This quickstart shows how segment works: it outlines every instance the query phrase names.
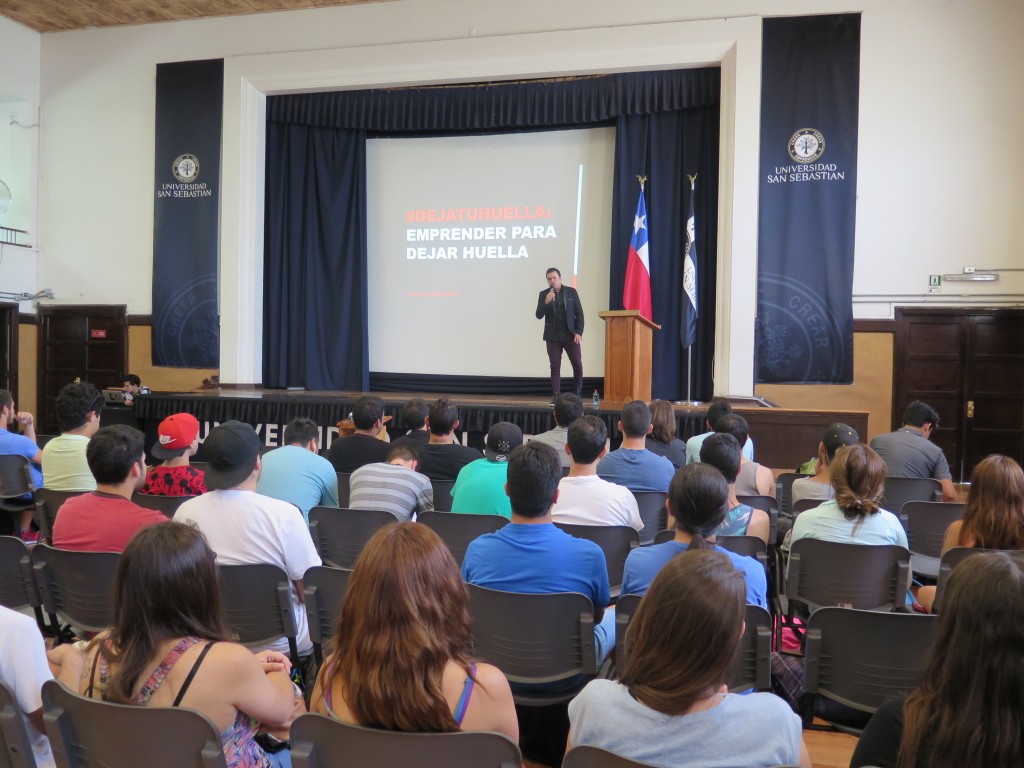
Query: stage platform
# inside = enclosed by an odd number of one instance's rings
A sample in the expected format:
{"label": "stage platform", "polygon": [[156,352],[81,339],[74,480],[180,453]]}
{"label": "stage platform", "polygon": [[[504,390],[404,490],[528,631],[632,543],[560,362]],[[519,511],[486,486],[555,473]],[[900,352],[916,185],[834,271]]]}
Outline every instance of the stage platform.
{"label": "stage platform", "polygon": [[[337,422],[347,417],[354,402],[367,393],[383,400],[386,414],[393,416],[392,438],[405,433],[400,423],[402,406],[412,397],[421,397],[430,403],[438,397],[437,393],[401,392],[342,392],[274,390],[255,387],[243,388],[225,387],[181,393],[156,393],[138,398],[133,409],[107,409],[104,423],[136,421],[147,434],[147,447],[156,440],[158,422],[176,412],[191,412],[200,422],[201,439],[217,424],[234,418],[254,426],[267,446],[280,446],[284,426],[295,417],[309,417],[322,427],[321,446],[327,448],[337,435]],[[792,469],[817,454],[817,445],[829,425],[839,421],[850,425],[867,439],[867,412],[802,410],[734,405],[736,411],[747,418],[755,445],[755,460],[775,469]],[[515,424],[528,436],[553,428],[552,408],[547,397],[476,395],[451,396],[460,411],[460,436],[466,444],[481,448],[489,425],[504,420]],[[675,410],[679,436],[684,440],[705,430],[705,406],[676,406]],[[584,398],[587,413],[594,413],[607,424],[613,448],[621,441],[616,426],[622,403],[603,402],[595,413],[588,398]]]}

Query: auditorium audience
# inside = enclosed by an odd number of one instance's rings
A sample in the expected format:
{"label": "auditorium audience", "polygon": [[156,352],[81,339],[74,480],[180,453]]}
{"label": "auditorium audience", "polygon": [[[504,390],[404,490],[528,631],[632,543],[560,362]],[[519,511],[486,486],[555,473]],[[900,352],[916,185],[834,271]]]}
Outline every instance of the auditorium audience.
{"label": "auditorium audience", "polygon": [[810,768],[811,760],[803,743],[800,720],[783,700],[769,693],[730,694],[725,682],[734,664],[743,631],[745,584],[743,574],[731,565],[728,557],[719,551],[696,550],[670,560],[656,576],[629,627],[626,640],[631,649],[617,681],[602,679],[591,681],[569,705],[570,731],[569,746],[592,745],[635,761],[656,766],[742,766],[750,768],[798,764]]}
{"label": "auditorium audience", "polygon": [[[1019,464],[1011,458],[994,453],[977,464],[972,472],[970,486],[962,520],[952,523],[946,531],[942,552],[957,546],[1007,550],[1024,549],[1024,472]],[[924,586],[918,590],[917,601],[930,611],[935,598],[935,586]]]}
{"label": "auditorium audience", "polygon": [[664,400],[653,400],[649,406],[652,417],[652,432],[646,436],[646,449],[669,460],[677,470],[686,464],[686,444],[677,437],[677,423],[674,411],[671,404]]}
{"label": "auditorium audience", "polygon": [[676,467],[666,458],[646,449],[646,437],[652,430],[651,410],[644,401],[635,400],[624,405],[617,426],[623,437],[620,448],[609,453],[599,461],[597,472],[602,479],[628,488],[634,492],[653,491],[666,492]]}
{"label": "auditorium audience", "polygon": [[629,526],[639,531],[644,528],[635,496],[628,488],[604,480],[597,475],[597,464],[606,453],[607,429],[601,418],[587,414],[573,421],[567,431],[568,439],[563,453],[572,459],[569,475],[561,479],[558,488],[558,500],[552,508],[552,520],[557,523],[589,525],[618,525]]}
{"label": "auditorium audience", "polygon": [[432,487],[428,478],[417,471],[419,461],[417,451],[407,444],[400,444],[396,442],[391,447],[384,462],[364,465],[352,473],[350,480],[350,496],[349,507],[353,509],[377,509],[391,512],[398,520],[409,521],[416,515],[434,510]]}
{"label": "auditorium audience", "polygon": [[[238,421],[228,421],[210,431],[203,445],[209,464],[206,474],[208,493],[185,501],[177,510],[174,520],[197,527],[205,536],[220,565],[269,563],[282,569],[292,581],[291,598],[292,610],[298,631],[297,644],[300,655],[309,655],[312,649],[303,602],[303,578],[307,569],[321,563],[302,515],[293,504],[258,494],[256,489],[261,467],[260,440],[251,426]],[[288,647],[285,637],[267,645],[274,650],[287,651]]]}
{"label": "auditorium audience", "polygon": [[[41,695],[41,685],[53,677],[47,662],[46,646],[37,624],[32,617],[0,605],[0,680],[10,688],[25,725],[37,768],[54,768],[55,762],[45,733]],[[30,764],[15,761],[3,764],[15,766]],[[13,744],[7,744],[4,753],[14,749]],[[4,754],[4,761],[17,756]]]}
{"label": "auditorium audience", "polygon": [[756,559],[736,554],[717,545],[715,533],[723,521],[728,510],[728,485],[720,472],[706,462],[687,465],[676,473],[671,483],[666,504],[671,519],[675,520],[675,536],[672,541],[633,549],[626,559],[621,594],[645,594],[659,571],[676,556],[695,551],[711,550],[723,553],[744,577],[746,588],[746,602],[767,608],[767,587],[765,569]]}
{"label": "auditorium audience", "polygon": [[932,406],[920,401],[914,401],[905,408],[901,427],[894,432],[879,435],[872,439],[870,445],[883,460],[887,468],[886,474],[895,477],[909,477],[932,478],[939,481],[942,489],[942,501],[955,502],[958,498],[946,457],[941,448],[930,441],[930,437],[940,424],[939,414]]}
{"label": "auditorium audience", "polygon": [[337,507],[339,503],[337,473],[331,463],[319,454],[319,428],[312,419],[300,417],[291,421],[284,430],[284,445],[263,455],[261,460],[262,470],[257,483],[257,493],[291,503],[298,507],[308,524],[310,508],[320,505]]}
{"label": "auditorium audience", "polygon": [[351,574],[329,654],[321,668],[312,693],[311,710],[337,720],[380,729],[414,732],[497,731],[518,742],[519,729],[509,684],[497,667],[471,661],[472,629],[467,588],[447,547],[430,528],[408,522],[382,527],[365,546]]}
{"label": "auditorium audience", "polygon": [[288,674],[291,666],[287,657],[271,650],[256,654],[231,641],[223,621],[214,555],[201,533],[191,526],[171,523],[142,530],[127,546],[118,565],[113,594],[113,627],[93,640],[82,654],[75,645],[60,645],[51,652],[51,660],[59,665],[59,680],[86,696],[121,704],[194,709],[212,720],[219,730],[228,768],[264,768],[290,764],[290,753],[266,754],[256,741],[258,725],[283,723],[292,715],[296,693]]}
{"label": "auditorium audience", "polygon": [[[713,427],[719,418],[733,413],[732,405],[726,400],[721,399],[712,401],[708,409],[705,422],[707,431],[689,438],[686,443],[686,463],[700,462],[700,448],[704,440],[715,432]],[[753,461],[753,441],[748,437],[742,448],[742,456],[749,461]]]}
{"label": "auditorium audience", "polygon": [[432,481],[455,481],[462,467],[483,457],[480,451],[461,444],[456,440],[455,432],[460,425],[458,409],[450,399],[443,397],[435,401],[429,408],[427,422],[430,434],[427,444],[420,446],[417,450],[419,457],[418,471],[426,476]]}
{"label": "auditorium audience", "polygon": [[429,408],[425,400],[421,398],[412,398],[404,405],[402,413],[402,425],[407,431],[401,436],[391,441],[391,445],[404,445],[410,447],[417,448],[427,443],[429,439],[429,432],[426,422]]}
{"label": "auditorium audience", "polygon": [[549,445],[555,449],[561,459],[563,468],[570,467],[570,460],[564,449],[567,441],[567,430],[572,422],[584,415],[584,405],[582,399],[573,392],[559,394],[555,399],[553,411],[554,428],[545,432],[532,436],[531,441],[537,441]]}
{"label": "auditorium audience", "polygon": [[94,386],[86,382],[66,384],[58,393],[55,405],[56,418],[61,434],[49,440],[42,450],[42,468],[46,488],[60,491],[91,491],[96,489],[96,482],[89,470],[86,454],[86,447],[90,438],[99,429],[101,412],[104,405],[103,397]]}
{"label": "auditorium audience", "polygon": [[468,583],[503,591],[537,594],[576,592],[587,596],[594,606],[596,651],[599,664],[614,647],[614,611],[604,611],[610,601],[610,590],[604,553],[598,545],[588,540],[576,538],[558,529],[552,522],[551,508],[557,501],[561,469],[559,458],[552,447],[538,443],[529,443],[515,449],[509,457],[507,491],[511,504],[511,522],[496,532],[479,537],[468,545],[462,567],[462,576]]}
{"label": "auditorium audience", "polygon": [[455,513],[492,514],[510,518],[511,508],[505,489],[508,457],[512,450],[523,444],[523,435],[520,427],[508,422],[498,422],[490,426],[485,439],[484,458],[470,462],[461,469],[451,492],[452,500],[451,511]]}
{"label": "auditorium audience", "polygon": [[337,472],[350,473],[366,464],[384,461],[390,447],[388,442],[377,439],[384,423],[383,402],[377,397],[363,396],[353,405],[352,418],[355,429],[354,433],[334,440],[331,444],[327,457]]}
{"label": "auditorium audience", "polygon": [[195,496],[207,492],[203,470],[191,466],[190,459],[196,454],[199,444],[199,421],[189,413],[179,413],[169,416],[161,422],[158,428],[158,440],[152,447],[150,452],[153,457],[162,460],[162,464],[150,469],[146,476],[141,492],[145,494],[172,496]]}
{"label": "auditorium audience", "polygon": [[740,444],[731,434],[718,433],[712,435],[704,441],[701,447],[701,463],[706,463],[718,470],[723,476],[728,485],[728,511],[718,530],[716,535],[727,536],[750,535],[759,538],[767,543],[770,535],[770,517],[766,511],[753,508],[740,502],[737,497],[736,486],[736,479],[740,468],[741,456]]}
{"label": "auditorium audience", "polygon": [[918,687],[904,699],[884,703],[871,718],[858,743],[850,767],[877,766],[884,768],[1011,768],[1020,765],[1024,751],[1024,719],[1021,702],[1024,685],[1024,559],[1024,553],[1013,551],[974,555],[956,567],[950,577],[938,621],[937,634]]}
{"label": "auditorium audience", "polygon": [[[752,496],[759,495],[775,497],[776,492],[774,477],[771,469],[741,456],[741,462],[736,481],[736,494],[742,496]],[[748,438],[748,425],[746,419],[737,414],[729,414],[719,419],[715,424],[715,432],[730,434],[735,437],[739,445],[743,446]]]}
{"label": "auditorium audience", "polygon": [[793,482],[791,489],[791,503],[806,499],[824,501],[834,497],[834,490],[831,485],[830,466],[838,449],[843,446],[854,445],[860,442],[857,432],[846,424],[836,423],[830,426],[819,443],[818,450],[817,472],[814,476],[798,478]]}
{"label": "auditorium audience", "polygon": [[[0,455],[18,455],[28,459],[32,482],[36,488],[41,488],[44,482],[41,467],[42,454],[37,444],[34,420],[32,413],[16,411],[12,393],[5,389],[0,389]],[[26,541],[33,542],[38,540],[38,531],[33,530],[31,525],[35,507],[29,504],[16,522],[14,533]],[[31,502],[31,494],[22,497],[27,502]]]}
{"label": "auditorium audience", "polygon": [[138,530],[155,524],[168,522],[167,517],[157,511],[138,506],[131,499],[145,479],[144,435],[139,429],[119,424],[100,428],[87,443],[86,456],[89,469],[96,482],[96,490],[69,498],[58,509],[52,531],[53,546],[62,549],[93,552],[121,552]]}

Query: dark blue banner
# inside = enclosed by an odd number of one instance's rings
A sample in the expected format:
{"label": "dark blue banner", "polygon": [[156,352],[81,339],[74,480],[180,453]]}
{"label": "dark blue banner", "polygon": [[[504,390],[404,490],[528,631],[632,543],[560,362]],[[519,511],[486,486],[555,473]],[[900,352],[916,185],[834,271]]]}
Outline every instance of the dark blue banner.
{"label": "dark blue banner", "polygon": [[156,83],[155,184],[152,318],[153,322],[152,354],[154,366],[217,368],[219,364],[217,293],[221,132],[222,123],[223,59],[157,64]]}
{"label": "dark blue banner", "polygon": [[853,337],[852,292],[854,254],[859,97],[860,13],[765,19],[763,25],[757,321],[756,328],[756,382],[761,383],[852,383],[853,374]]}

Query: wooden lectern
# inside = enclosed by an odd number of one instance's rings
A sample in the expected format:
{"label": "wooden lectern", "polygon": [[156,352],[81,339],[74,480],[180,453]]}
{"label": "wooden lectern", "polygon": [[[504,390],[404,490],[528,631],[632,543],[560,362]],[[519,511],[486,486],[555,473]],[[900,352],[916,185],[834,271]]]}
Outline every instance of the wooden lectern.
{"label": "wooden lectern", "polygon": [[662,328],[634,310],[617,310],[597,313],[606,323],[606,334],[604,394],[605,400],[620,403],[636,400],[651,401],[651,382],[653,331]]}

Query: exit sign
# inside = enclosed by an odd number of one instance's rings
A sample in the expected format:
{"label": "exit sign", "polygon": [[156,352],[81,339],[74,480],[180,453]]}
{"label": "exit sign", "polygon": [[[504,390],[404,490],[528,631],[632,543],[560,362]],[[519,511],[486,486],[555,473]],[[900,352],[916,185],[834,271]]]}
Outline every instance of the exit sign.
{"label": "exit sign", "polygon": [[941,287],[941,275],[929,275],[929,287]]}
{"label": "exit sign", "polygon": [[107,329],[91,329],[90,334],[90,338],[95,339],[107,339]]}

